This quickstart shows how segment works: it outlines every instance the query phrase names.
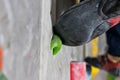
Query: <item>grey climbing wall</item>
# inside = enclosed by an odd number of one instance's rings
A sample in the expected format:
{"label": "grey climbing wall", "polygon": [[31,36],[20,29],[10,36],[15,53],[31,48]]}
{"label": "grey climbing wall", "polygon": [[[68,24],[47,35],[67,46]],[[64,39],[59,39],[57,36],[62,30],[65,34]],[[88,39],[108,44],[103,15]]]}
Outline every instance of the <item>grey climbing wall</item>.
{"label": "grey climbing wall", "polygon": [[51,14],[50,16],[51,10],[51,1],[49,0],[0,0],[0,46],[3,47],[4,51],[4,67],[3,71],[6,76],[7,76],[8,80],[69,80],[69,62],[72,60],[81,60],[83,59],[82,54],[83,56],[83,52],[82,47],[73,48],[64,46],[63,47],[61,51],[57,56],[53,57],[51,52],[49,48],[50,45],[49,45],[52,35],[52,27]]}
{"label": "grey climbing wall", "polygon": [[40,22],[41,18],[41,0],[0,0],[0,44],[4,49],[4,67],[3,71],[6,76],[7,76],[8,80],[39,80],[40,61],[40,46],[41,26]]}
{"label": "grey climbing wall", "polygon": [[[81,60],[79,61],[83,60],[83,49],[82,45],[81,47],[75,47],[77,48],[73,47],[63,46],[63,47],[59,54],[55,56],[52,56],[52,54],[50,50],[49,49],[49,43],[51,39],[52,35],[51,29],[52,29],[51,23],[49,23],[50,21],[50,16],[49,11],[51,11],[47,8],[49,8],[48,4],[50,3],[45,3],[43,4],[45,8],[43,13],[47,13],[46,12],[49,14],[42,14],[42,16],[47,16],[44,19],[45,24],[42,24],[45,26],[42,26],[42,30],[40,31],[44,31],[47,33],[43,33],[44,35],[44,36],[41,41],[42,45],[41,47],[40,60],[40,80],[70,80],[69,77],[70,79],[69,72],[69,67],[70,61],[75,60]],[[67,2],[69,0],[64,1],[62,0],[58,0],[58,4],[56,4],[57,0],[53,0],[52,6],[52,10],[51,15],[53,24],[55,23],[56,17],[58,17],[62,11],[63,7],[60,7],[61,6],[65,5],[63,2]],[[70,7],[70,3],[69,3],[67,4],[66,5],[67,6],[64,6],[64,8],[68,8],[69,5]]]}
{"label": "grey climbing wall", "polygon": [[4,56],[3,71],[6,76],[7,76],[8,80],[70,80],[69,69],[69,65],[70,61],[82,61],[85,56],[90,55],[91,47],[91,43],[90,43],[85,46],[72,47],[64,46],[63,47],[59,54],[55,56],[52,56],[52,54],[49,48],[50,46],[50,41],[52,37],[52,24],[54,24],[56,20],[61,13],[62,12],[64,12],[64,8],[66,9],[73,4],[71,0],[0,0],[0,45],[4,50]]}

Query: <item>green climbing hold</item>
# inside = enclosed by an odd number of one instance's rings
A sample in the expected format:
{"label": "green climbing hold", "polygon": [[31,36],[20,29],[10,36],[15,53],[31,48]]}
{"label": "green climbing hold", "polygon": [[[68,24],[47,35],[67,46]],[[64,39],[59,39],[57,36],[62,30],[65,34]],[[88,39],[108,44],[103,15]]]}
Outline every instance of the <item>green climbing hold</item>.
{"label": "green climbing hold", "polygon": [[56,55],[60,50],[62,46],[62,42],[60,38],[56,35],[53,35],[50,45],[50,49],[52,50],[54,56],[55,55]]}
{"label": "green climbing hold", "polygon": [[115,80],[117,79],[113,76],[109,74],[108,73],[107,80]]}
{"label": "green climbing hold", "polygon": [[0,80],[8,80],[5,75],[1,72],[0,73]]}

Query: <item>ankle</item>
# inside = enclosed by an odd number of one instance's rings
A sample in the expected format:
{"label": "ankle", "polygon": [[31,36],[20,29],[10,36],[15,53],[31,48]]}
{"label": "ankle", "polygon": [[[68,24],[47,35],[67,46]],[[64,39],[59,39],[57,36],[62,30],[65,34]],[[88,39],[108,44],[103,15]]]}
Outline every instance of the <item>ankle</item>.
{"label": "ankle", "polygon": [[120,62],[120,57],[113,56],[109,54],[107,54],[108,59],[114,63],[116,63]]}

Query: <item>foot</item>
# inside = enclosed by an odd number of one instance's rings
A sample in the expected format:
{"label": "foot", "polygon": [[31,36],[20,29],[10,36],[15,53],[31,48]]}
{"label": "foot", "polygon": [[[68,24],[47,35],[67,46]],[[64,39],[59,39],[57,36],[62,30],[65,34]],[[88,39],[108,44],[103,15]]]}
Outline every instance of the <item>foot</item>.
{"label": "foot", "polygon": [[100,69],[102,69],[106,71],[112,75],[116,77],[120,77],[120,62],[114,62],[107,58],[109,57],[106,55],[101,55],[103,56],[99,56],[96,58],[91,58],[89,57],[84,60],[87,62],[87,63]]}

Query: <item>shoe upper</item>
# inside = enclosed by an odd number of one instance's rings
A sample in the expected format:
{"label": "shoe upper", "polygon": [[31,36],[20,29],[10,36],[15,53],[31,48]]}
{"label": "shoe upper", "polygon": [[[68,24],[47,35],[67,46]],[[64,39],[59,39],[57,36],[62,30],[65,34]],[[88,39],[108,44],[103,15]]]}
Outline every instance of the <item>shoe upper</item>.
{"label": "shoe upper", "polygon": [[[63,13],[58,19],[56,23],[53,28],[53,32],[60,37],[63,43],[64,44],[70,46],[77,46],[82,45],[88,42],[97,37],[108,30],[110,29],[111,23],[110,24],[109,19],[118,16],[116,17],[120,16],[120,0],[86,0],[81,2],[79,3],[81,4],[75,5],[73,6]],[[116,23],[115,20],[114,22]]]}
{"label": "shoe upper", "polygon": [[82,45],[90,41],[94,38],[95,38],[105,32],[109,29],[110,24],[104,20],[103,21],[103,17],[101,17],[98,13],[98,8],[100,1],[101,0],[87,0],[85,1],[84,1],[79,4],[72,7],[62,14],[58,19],[56,23],[53,28],[54,33],[59,36],[62,40],[63,44],[70,46],[77,46]]}

